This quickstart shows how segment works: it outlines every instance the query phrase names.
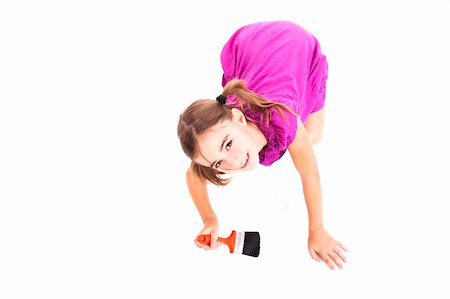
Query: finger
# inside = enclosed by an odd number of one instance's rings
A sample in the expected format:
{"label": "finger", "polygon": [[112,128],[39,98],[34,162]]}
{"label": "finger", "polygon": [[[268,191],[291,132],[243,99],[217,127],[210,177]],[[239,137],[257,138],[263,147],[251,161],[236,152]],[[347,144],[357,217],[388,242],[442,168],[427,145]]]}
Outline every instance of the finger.
{"label": "finger", "polygon": [[201,248],[203,244],[200,243],[196,240],[194,240],[195,245],[200,248]]}
{"label": "finger", "polygon": [[204,244],[199,242],[196,240],[194,241],[197,247],[203,249],[207,250],[210,249],[210,246]]}
{"label": "finger", "polygon": [[337,245],[345,251],[348,252],[348,249],[341,243],[337,241],[336,240]]}
{"label": "finger", "polygon": [[215,248],[219,247],[218,246],[217,244],[218,240],[218,232],[214,231],[212,231],[211,234],[211,238],[210,247]]}
{"label": "finger", "polygon": [[204,248],[204,249],[209,250],[213,250],[217,249],[221,246],[222,246],[223,243],[219,241],[218,241],[213,245],[211,245]]}
{"label": "finger", "polygon": [[213,238],[212,236],[211,240],[210,247],[214,249],[218,247],[218,242],[217,238]]}
{"label": "finger", "polygon": [[313,259],[320,263],[321,260],[319,256],[313,249],[309,249],[310,254],[312,258]]}
{"label": "finger", "polygon": [[340,260],[340,258],[337,254],[333,252],[328,254],[334,263],[341,269],[343,268],[342,264]]}
{"label": "finger", "polygon": [[347,259],[346,258],[342,252],[339,248],[335,248],[334,251],[340,258],[340,259],[346,263],[347,263]]}
{"label": "finger", "polygon": [[333,263],[331,257],[328,256],[328,254],[324,253],[320,255],[322,259],[330,269],[334,270],[334,268],[335,268]]}

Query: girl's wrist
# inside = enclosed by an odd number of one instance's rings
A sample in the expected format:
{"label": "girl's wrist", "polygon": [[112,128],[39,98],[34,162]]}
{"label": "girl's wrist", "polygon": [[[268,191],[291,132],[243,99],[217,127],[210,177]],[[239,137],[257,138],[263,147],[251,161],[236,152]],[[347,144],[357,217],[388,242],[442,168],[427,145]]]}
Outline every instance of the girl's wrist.
{"label": "girl's wrist", "polygon": [[317,231],[323,230],[325,229],[322,223],[318,224],[310,224],[309,227],[309,233],[313,233]]}
{"label": "girl's wrist", "polygon": [[204,225],[213,223],[217,223],[218,221],[216,215],[210,215],[208,216],[204,218],[203,217],[203,221]]}

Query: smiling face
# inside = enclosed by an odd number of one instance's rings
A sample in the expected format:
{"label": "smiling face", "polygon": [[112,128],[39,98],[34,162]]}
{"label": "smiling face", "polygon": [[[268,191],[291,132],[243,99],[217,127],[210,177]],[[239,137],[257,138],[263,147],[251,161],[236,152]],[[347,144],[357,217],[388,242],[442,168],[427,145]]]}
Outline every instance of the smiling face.
{"label": "smiling face", "polygon": [[240,110],[233,108],[232,111],[233,116],[232,120],[227,120],[219,123],[210,128],[198,137],[199,147],[200,152],[194,160],[196,162],[204,166],[213,168],[221,172],[229,174],[254,169],[259,163],[259,152],[265,144],[266,141],[261,132],[253,125],[247,122],[244,116]]}

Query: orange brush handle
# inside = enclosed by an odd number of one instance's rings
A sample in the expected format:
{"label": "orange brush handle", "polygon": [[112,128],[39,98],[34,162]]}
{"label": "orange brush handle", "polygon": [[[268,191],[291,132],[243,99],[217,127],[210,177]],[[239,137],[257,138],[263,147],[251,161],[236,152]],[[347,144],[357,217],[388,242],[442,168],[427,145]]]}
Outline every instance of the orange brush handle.
{"label": "orange brush handle", "polygon": [[[218,240],[222,242],[227,245],[230,251],[230,253],[233,253],[234,251],[236,236],[236,231],[233,230],[229,237],[228,238],[224,238],[218,237]],[[209,246],[211,241],[211,234],[204,234],[197,236],[196,241],[202,244],[207,245]]]}

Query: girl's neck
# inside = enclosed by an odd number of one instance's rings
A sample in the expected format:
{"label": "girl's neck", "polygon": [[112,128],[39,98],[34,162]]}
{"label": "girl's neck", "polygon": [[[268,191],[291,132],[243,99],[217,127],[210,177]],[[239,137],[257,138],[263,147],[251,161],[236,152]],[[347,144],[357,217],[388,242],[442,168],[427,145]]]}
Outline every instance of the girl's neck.
{"label": "girl's neck", "polygon": [[259,128],[254,124],[250,122],[248,123],[249,129],[250,131],[253,136],[258,148],[258,152],[259,150],[260,152],[267,143],[267,140],[265,136]]}

